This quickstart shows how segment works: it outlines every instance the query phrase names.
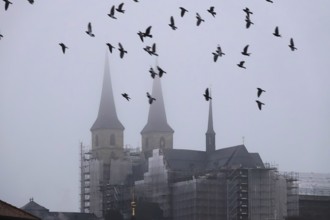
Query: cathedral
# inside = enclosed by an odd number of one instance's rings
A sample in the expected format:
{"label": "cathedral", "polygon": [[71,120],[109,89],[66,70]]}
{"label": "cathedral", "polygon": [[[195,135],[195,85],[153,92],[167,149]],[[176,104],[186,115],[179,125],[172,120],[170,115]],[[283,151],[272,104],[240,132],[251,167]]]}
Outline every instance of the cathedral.
{"label": "cathedral", "polygon": [[279,173],[276,168],[264,163],[259,154],[249,152],[244,145],[232,146],[220,149],[216,148],[216,134],[213,127],[212,99],[209,101],[208,124],[205,135],[205,150],[199,151],[173,148],[173,137],[174,131],[167,121],[161,83],[160,77],[153,78],[152,95],[157,100],[150,105],[147,122],[141,131],[142,150],[124,149],[124,127],[117,116],[110,73],[109,62],[106,57],[101,97],[98,114],[95,121],[90,130],[92,139],[91,149],[82,150],[81,157],[81,211],[95,214],[100,218],[104,218],[109,210],[117,210],[123,215],[124,219],[131,219],[135,214],[134,209],[140,205],[139,201],[146,201],[158,205],[162,212],[162,219],[175,220],[187,220],[196,219],[211,220],[215,219],[232,220],[236,219],[249,220],[274,219],[284,219],[289,216],[298,216],[298,196],[295,179]]}

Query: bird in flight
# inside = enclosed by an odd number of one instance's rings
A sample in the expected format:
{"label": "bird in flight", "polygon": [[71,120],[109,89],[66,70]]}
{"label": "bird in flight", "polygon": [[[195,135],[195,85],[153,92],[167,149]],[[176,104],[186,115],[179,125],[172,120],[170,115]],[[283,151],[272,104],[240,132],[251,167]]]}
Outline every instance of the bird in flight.
{"label": "bird in flight", "polygon": [[118,43],[119,47],[118,49],[120,52],[120,58],[123,58],[125,53],[127,53],[127,52],[123,47],[121,43]]}
{"label": "bird in flight", "polygon": [[127,93],[122,93],[121,95],[128,101],[131,99]]}
{"label": "bird in flight", "polygon": [[200,13],[196,13],[197,22],[196,25],[198,26],[202,23],[200,22],[205,22],[205,20],[201,18],[202,17],[198,14]]}
{"label": "bird in flight", "polygon": [[241,53],[246,56],[250,56],[250,53],[248,53],[248,49],[249,45],[246,45]]}
{"label": "bird in flight", "polygon": [[155,43],[151,46],[147,46],[144,48],[143,49],[148,53],[150,54],[148,55],[153,55],[158,56],[158,54],[156,52],[156,44]]}
{"label": "bird in flight", "polygon": [[249,15],[248,13],[245,20],[246,22],[246,27],[247,29],[252,25],[250,24],[254,24],[251,20],[249,16]]}
{"label": "bird in flight", "polygon": [[66,49],[68,49],[68,47],[63,43],[59,43],[60,47],[61,46],[63,54],[65,54]]}
{"label": "bird in flight", "polygon": [[170,22],[169,26],[174,30],[178,29],[177,28],[175,25],[175,22],[173,16],[171,16],[170,21]]}
{"label": "bird in flight", "polygon": [[34,0],[28,0],[29,3],[32,4],[34,3]]}
{"label": "bird in flight", "polygon": [[153,97],[147,92],[146,94],[147,94],[149,104],[150,104],[154,103],[152,102],[155,101],[157,100]]}
{"label": "bird in flight", "polygon": [[110,14],[109,12],[108,16],[114,19],[118,19],[115,17],[115,6],[113,5],[110,10]]}
{"label": "bird in flight", "polygon": [[151,75],[152,78],[154,79],[156,75],[158,75],[151,66],[149,70],[149,71]]}
{"label": "bird in flight", "polygon": [[158,74],[160,78],[162,77],[164,73],[166,73],[166,71],[164,71],[161,67],[157,66]]}
{"label": "bird in flight", "polygon": [[297,50],[297,49],[294,44],[293,38],[291,38],[290,41],[289,47],[290,47],[292,51]]}
{"label": "bird in flight", "polygon": [[178,8],[181,10],[180,14],[182,18],[187,11],[188,13],[188,10],[182,7],[180,7]]}
{"label": "bird in flight", "polygon": [[95,36],[92,32],[92,26],[90,21],[88,24],[88,25],[86,33],[90,36],[92,37],[96,37]]}
{"label": "bird in flight", "polygon": [[268,2],[273,3],[273,1],[271,0],[265,0]]}
{"label": "bird in flight", "polygon": [[214,57],[214,62],[216,62],[218,58],[219,57],[223,57],[221,56],[226,54],[224,53],[223,53],[221,48],[219,44],[217,47],[217,50],[211,54],[213,54],[214,55],[213,59]]}
{"label": "bird in flight", "polygon": [[247,8],[243,9],[244,13],[245,11],[247,15],[253,14],[253,12],[251,12],[249,8],[245,7]]}
{"label": "bird in flight", "polygon": [[214,6],[212,6],[207,10],[214,18],[216,14],[216,12],[214,10]]}
{"label": "bird in flight", "polygon": [[3,0],[5,3],[5,10],[7,10],[10,4],[11,4],[13,3],[8,0]]}
{"label": "bird in flight", "polygon": [[106,43],[106,44],[108,47],[111,54],[114,48],[115,50],[115,47],[109,43]]}
{"label": "bird in flight", "polygon": [[256,100],[259,110],[262,110],[262,105],[266,105],[258,100]]}
{"label": "bird in flight", "polygon": [[144,31],[146,32],[143,32],[139,31],[138,34],[139,35],[142,42],[144,42],[144,37],[147,37],[152,38],[152,35],[150,34],[152,26],[150,26]]}
{"label": "bird in flight", "polygon": [[260,88],[257,88],[257,96],[260,97],[260,96],[263,92],[267,92],[266,91]]}
{"label": "bird in flight", "polygon": [[245,61],[242,61],[238,64],[236,65],[241,68],[246,69],[246,67],[244,65]]}
{"label": "bird in flight", "polygon": [[279,29],[277,25],[275,29],[275,30],[273,34],[273,35],[277,37],[281,37],[280,33],[279,35]]}
{"label": "bird in flight", "polygon": [[208,101],[213,98],[211,97],[209,92],[209,88],[208,88],[204,91],[206,92],[202,95],[204,96],[206,101]]}
{"label": "bird in flight", "polygon": [[4,35],[0,34],[0,41],[1,39],[3,36]]}
{"label": "bird in flight", "polygon": [[118,8],[116,8],[116,11],[120,13],[124,13],[126,11],[124,10],[123,9],[124,3],[120,3],[122,4],[119,4]]}

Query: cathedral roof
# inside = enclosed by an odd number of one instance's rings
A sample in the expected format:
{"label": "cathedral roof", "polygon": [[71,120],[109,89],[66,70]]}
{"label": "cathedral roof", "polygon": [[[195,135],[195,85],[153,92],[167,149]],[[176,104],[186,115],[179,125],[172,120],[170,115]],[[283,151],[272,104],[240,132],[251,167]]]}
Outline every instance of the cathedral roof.
{"label": "cathedral roof", "polygon": [[99,129],[117,129],[124,130],[124,126],[122,124],[119,120],[117,116],[114,99],[111,80],[110,73],[108,57],[106,57],[105,67],[103,81],[102,91],[99,109],[98,115],[96,120],[91,128],[91,131]]}
{"label": "cathedral roof", "polygon": [[168,132],[172,133],[175,131],[168,125],[167,121],[164,103],[162,91],[161,82],[159,77],[155,77],[153,81],[152,94],[150,95],[156,99],[151,105],[150,103],[150,105],[147,124],[146,124],[144,128],[142,129],[141,134],[145,133],[154,132]]}
{"label": "cathedral roof", "polygon": [[226,167],[239,166],[243,168],[263,168],[264,166],[262,161],[258,153],[249,153],[244,145],[239,145],[231,147],[219,149],[213,152],[212,154],[208,154],[204,151],[187,150],[177,149],[166,149],[162,151],[164,155],[168,166],[171,170],[178,171],[184,171],[188,172],[195,171],[201,171],[212,170],[216,168]]}

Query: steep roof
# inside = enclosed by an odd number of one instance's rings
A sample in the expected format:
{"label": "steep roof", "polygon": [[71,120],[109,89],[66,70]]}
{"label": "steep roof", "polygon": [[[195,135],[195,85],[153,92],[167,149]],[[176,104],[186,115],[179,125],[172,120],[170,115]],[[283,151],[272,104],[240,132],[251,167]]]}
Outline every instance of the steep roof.
{"label": "steep roof", "polygon": [[110,74],[109,63],[108,57],[106,56],[105,66],[104,73],[102,91],[99,109],[98,115],[96,120],[90,130],[92,131],[98,129],[117,129],[124,130],[124,126],[122,124],[119,120],[117,116],[114,99],[112,86]]}
{"label": "steep roof", "polygon": [[216,168],[236,166],[239,166],[243,168],[257,168],[259,167],[264,168],[263,163],[258,153],[249,153],[244,145],[239,145],[231,147],[219,149],[215,151],[211,154],[208,154],[204,151],[187,150],[179,149],[167,149],[163,150],[163,154],[170,169],[176,171],[184,171],[189,172],[193,170],[196,171],[201,171],[212,170]]}
{"label": "steep roof", "polygon": [[23,219],[30,220],[38,220],[39,218],[23,210],[16,207],[1,200],[0,201],[0,219],[5,218],[20,219],[25,220]]}
{"label": "steep roof", "polygon": [[146,124],[144,128],[142,129],[141,134],[145,133],[154,132],[168,132],[172,133],[175,131],[168,125],[167,121],[164,103],[162,91],[161,82],[159,77],[155,77],[153,81],[152,94],[150,95],[156,99],[151,105],[150,105],[147,124]]}
{"label": "steep roof", "polygon": [[29,202],[30,203],[28,203],[22,207],[20,208],[26,211],[46,211],[48,212],[49,210],[42,206],[38,204],[31,199]]}

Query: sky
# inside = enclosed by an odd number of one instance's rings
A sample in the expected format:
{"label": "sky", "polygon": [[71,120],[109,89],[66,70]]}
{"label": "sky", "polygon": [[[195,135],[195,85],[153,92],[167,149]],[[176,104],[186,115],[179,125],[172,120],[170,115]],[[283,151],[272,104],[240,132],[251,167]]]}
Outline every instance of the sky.
{"label": "sky", "polygon": [[[112,0],[77,0],[37,1],[32,5],[23,0],[14,1],[5,12],[4,2],[0,2],[0,32],[3,36],[0,41],[0,199],[19,207],[25,205],[31,197],[39,204],[53,211],[79,211],[80,142],[87,147],[91,146],[90,128],[96,119],[100,100],[107,42],[117,47],[109,57],[110,69],[118,118],[125,127],[124,142],[126,147],[141,147],[140,132],[147,121],[149,104],[145,92],[151,92],[152,82],[148,69],[157,64],[167,72],[161,79],[168,123],[174,130],[174,149],[205,150],[205,133],[207,128],[208,104],[202,95],[208,86],[212,91],[214,125],[217,149],[244,144],[250,152],[258,152],[264,161],[275,165],[282,171],[329,173],[330,165],[330,74],[329,70],[330,32],[330,0],[274,0],[273,4],[260,0],[209,0],[205,1],[141,0],[137,3],[132,0],[124,0],[124,14],[116,13],[116,20],[107,16],[112,5],[118,6],[122,1]],[[148,26],[152,26],[151,33],[153,37],[142,42],[136,32],[145,30]],[[249,29],[245,29],[245,7],[249,7],[253,13],[250,17],[254,24]],[[142,48],[153,43],[157,44],[157,58],[146,53]],[[218,44],[225,54],[214,63],[212,54]],[[123,59],[119,58],[118,45],[119,41],[128,52]],[[241,51],[248,43],[251,57],[242,56]],[[168,25],[172,15],[178,28],[174,32]],[[206,21],[196,27],[196,11]],[[95,37],[88,36],[85,32],[90,21]],[[206,11],[210,6],[214,6],[217,13],[214,17]],[[277,25],[282,37],[277,39],[272,33]],[[288,46],[291,37],[297,48],[293,53]],[[69,48],[64,55],[59,45],[62,41]],[[180,17],[180,5],[189,11],[184,17]],[[256,99],[265,103],[261,112],[257,107]],[[125,91],[132,99],[128,102],[120,95]],[[235,65],[244,59],[246,70]],[[257,87],[267,91],[257,98]]]}

